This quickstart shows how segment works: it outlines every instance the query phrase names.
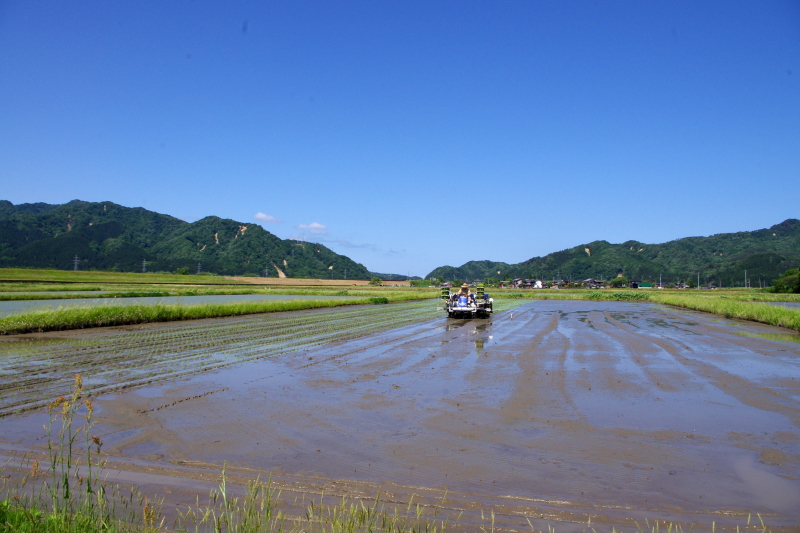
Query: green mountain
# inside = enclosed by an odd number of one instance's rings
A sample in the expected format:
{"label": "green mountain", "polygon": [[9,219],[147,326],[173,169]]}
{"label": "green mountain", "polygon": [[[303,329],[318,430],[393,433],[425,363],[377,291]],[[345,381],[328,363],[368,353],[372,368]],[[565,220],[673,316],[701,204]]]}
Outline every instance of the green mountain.
{"label": "green mountain", "polygon": [[73,258],[78,255],[80,269],[141,271],[143,261],[147,261],[147,271],[173,271],[184,267],[195,273],[199,262],[203,271],[226,275],[263,274],[268,270],[272,278],[280,272],[289,277],[370,279],[372,275],[366,267],[319,244],[292,240],[282,240],[256,224],[247,224],[211,216],[192,223],[141,208],[128,208],[109,202],[86,202],[75,200],[63,205],[53,205],[42,203],[16,205],[0,199],[0,267],[32,267],[69,269],[73,267]]}
{"label": "green mountain", "polygon": [[580,280],[592,277],[607,279],[622,273],[630,279],[658,279],[660,275],[665,282],[696,278],[699,272],[701,283],[720,283],[724,286],[744,285],[745,270],[754,287],[760,279],[767,282],[777,278],[785,271],[800,264],[800,220],[790,219],[767,229],[748,232],[719,234],[708,237],[690,237],[659,244],[648,244],[635,241],[613,244],[606,241],[595,241],[515,264],[498,263],[489,261],[471,261],[459,267],[444,266],[434,269],[425,278],[463,279],[509,278],[569,279]]}

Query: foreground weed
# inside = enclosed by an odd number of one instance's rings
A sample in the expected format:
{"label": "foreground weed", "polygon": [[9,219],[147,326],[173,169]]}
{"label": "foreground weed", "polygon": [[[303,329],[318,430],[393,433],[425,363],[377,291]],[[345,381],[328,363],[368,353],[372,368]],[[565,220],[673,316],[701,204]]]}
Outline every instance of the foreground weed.
{"label": "foreground weed", "polygon": [[209,495],[209,503],[203,507],[199,504],[179,512],[174,527],[177,531],[198,533],[202,532],[259,533],[287,531],[301,533],[410,533],[414,532],[444,533],[448,525],[448,520],[437,520],[438,509],[434,508],[432,516],[428,516],[424,507],[410,502],[405,510],[396,507],[388,508],[377,497],[370,505],[361,500],[353,502],[343,498],[336,504],[326,504],[324,493],[319,496],[319,504],[312,499],[302,516],[288,516],[277,510],[279,502],[280,492],[273,488],[270,482],[263,482],[258,479],[249,483],[243,499],[229,496],[225,473],[223,468],[221,483]]}
{"label": "foreground weed", "polygon": [[[101,454],[102,440],[90,433],[95,424],[92,419],[94,408],[90,398],[84,395],[82,376],[76,373],[71,394],[67,397],[61,396],[48,405],[49,420],[44,428],[47,436],[48,468],[41,471],[38,461],[33,461],[29,473],[17,483],[12,483],[5,476],[0,492],[0,531],[43,533],[154,531],[161,528],[160,503],[153,504],[141,497],[135,489],[126,493],[118,486],[109,486],[100,476],[105,463],[97,460]],[[76,445],[82,435],[84,457],[77,454]],[[83,424],[78,426],[74,423],[82,414]]]}

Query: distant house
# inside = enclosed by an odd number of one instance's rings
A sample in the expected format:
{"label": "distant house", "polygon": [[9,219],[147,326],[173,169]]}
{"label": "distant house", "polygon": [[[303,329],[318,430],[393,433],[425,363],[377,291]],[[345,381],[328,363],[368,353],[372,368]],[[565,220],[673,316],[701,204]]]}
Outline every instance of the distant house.
{"label": "distant house", "polygon": [[602,281],[594,279],[595,278],[589,278],[585,280],[582,283],[584,287],[592,289],[596,289],[603,288],[604,284]]}
{"label": "distant house", "polygon": [[445,288],[447,287],[448,288],[453,286],[454,285],[450,282],[445,282],[441,284],[440,287]]}
{"label": "distant house", "polygon": [[650,282],[641,282],[639,283],[638,284],[638,288],[642,289],[643,288],[653,288],[654,286],[654,284]]}

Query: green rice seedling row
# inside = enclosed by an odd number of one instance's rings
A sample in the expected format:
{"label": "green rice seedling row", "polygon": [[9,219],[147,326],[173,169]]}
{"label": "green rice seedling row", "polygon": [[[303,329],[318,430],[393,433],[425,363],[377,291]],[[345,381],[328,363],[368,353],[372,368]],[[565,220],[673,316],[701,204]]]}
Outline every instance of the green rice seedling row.
{"label": "green rice seedling row", "polygon": [[95,393],[196,373],[223,366],[364,336],[442,316],[430,301],[379,306],[363,306],[305,313],[290,313],[253,316],[199,324],[190,322],[172,326],[140,331],[127,331],[116,334],[91,338],[9,342],[0,345],[0,358],[3,362],[0,378],[0,416],[37,406],[66,392],[75,373],[82,373],[92,378],[86,384]]}

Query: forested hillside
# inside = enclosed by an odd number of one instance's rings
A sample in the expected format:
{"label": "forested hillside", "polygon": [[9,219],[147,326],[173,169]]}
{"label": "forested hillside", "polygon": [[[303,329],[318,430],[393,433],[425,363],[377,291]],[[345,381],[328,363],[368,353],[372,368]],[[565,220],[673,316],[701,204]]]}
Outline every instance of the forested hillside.
{"label": "forested hillside", "polygon": [[16,205],[0,199],[0,267],[32,267],[70,269],[77,254],[80,269],[141,271],[145,260],[149,271],[173,271],[186,268],[194,274],[199,263],[203,271],[226,275],[259,274],[277,277],[280,272],[289,277],[338,278],[367,279],[372,276],[366,267],[319,244],[290,240],[282,240],[256,224],[247,224],[228,219],[208,217],[193,223],[139,208],[128,208],[109,202],[85,202],[77,200],[61,205],[39,203]]}
{"label": "forested hillside", "polygon": [[614,244],[604,241],[594,241],[540,257],[535,257],[518,264],[510,264],[487,261],[471,261],[459,267],[442,266],[429,273],[426,278],[462,279],[493,278],[585,279],[590,277],[608,279],[621,273],[630,279],[658,279],[661,275],[664,281],[695,280],[699,272],[701,282],[721,283],[725,286],[743,285],[745,272],[753,284],[778,278],[783,272],[800,264],[800,220],[789,219],[767,229],[748,232],[719,234],[708,237],[689,237],[661,244],[647,244],[636,241]]}

